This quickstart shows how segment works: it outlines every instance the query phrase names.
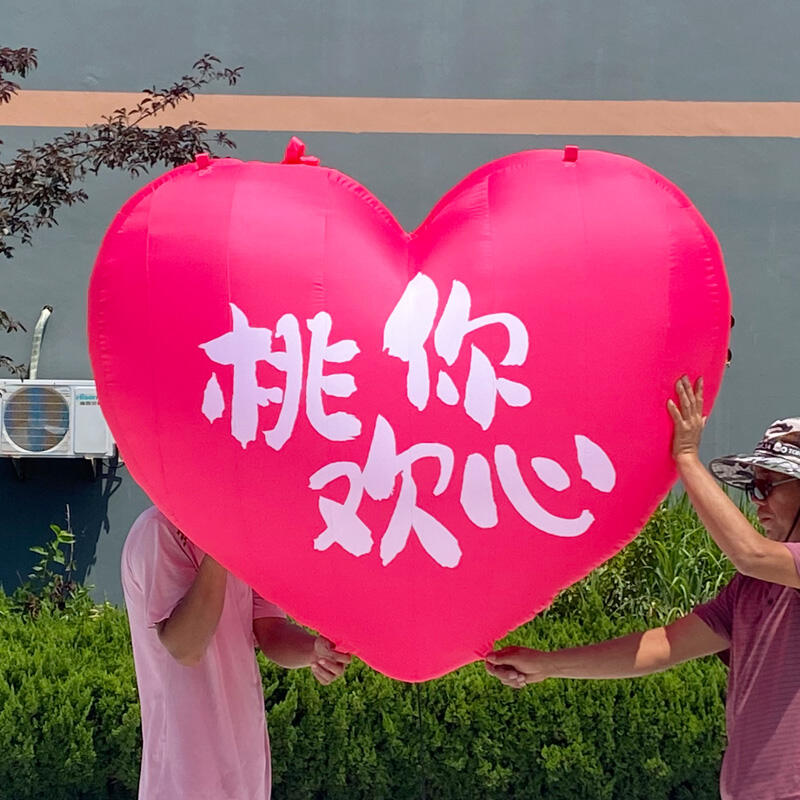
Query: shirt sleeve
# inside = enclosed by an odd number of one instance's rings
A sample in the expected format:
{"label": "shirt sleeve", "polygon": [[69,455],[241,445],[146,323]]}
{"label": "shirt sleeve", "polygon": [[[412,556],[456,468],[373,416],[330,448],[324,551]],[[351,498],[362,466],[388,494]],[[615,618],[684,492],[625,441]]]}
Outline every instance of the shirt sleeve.
{"label": "shirt sleeve", "polygon": [[742,576],[737,574],[732,579],[720,592],[715,598],[694,608],[693,612],[718,635],[731,642],[732,634],[733,612],[735,598]]}
{"label": "shirt sleeve", "polygon": [[796,570],[800,576],[800,542],[784,542],[783,545],[789,550],[793,557]]}
{"label": "shirt sleeve", "polygon": [[286,616],[285,612],[277,606],[265,600],[257,593],[253,590],[253,620],[266,617],[285,618]]}
{"label": "shirt sleeve", "polygon": [[199,568],[188,545],[184,545],[179,534],[161,514],[153,514],[135,524],[129,536],[123,561],[123,584],[127,584],[126,600],[140,603],[147,626],[152,627],[169,618],[177,605],[191,588]]}

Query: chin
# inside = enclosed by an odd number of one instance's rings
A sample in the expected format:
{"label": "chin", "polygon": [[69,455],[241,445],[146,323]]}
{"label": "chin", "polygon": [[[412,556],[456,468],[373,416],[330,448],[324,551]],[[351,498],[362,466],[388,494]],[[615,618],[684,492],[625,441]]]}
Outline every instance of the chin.
{"label": "chin", "polygon": [[770,528],[766,530],[765,528],[767,537],[772,540],[782,542],[786,540],[786,530],[775,530]]}

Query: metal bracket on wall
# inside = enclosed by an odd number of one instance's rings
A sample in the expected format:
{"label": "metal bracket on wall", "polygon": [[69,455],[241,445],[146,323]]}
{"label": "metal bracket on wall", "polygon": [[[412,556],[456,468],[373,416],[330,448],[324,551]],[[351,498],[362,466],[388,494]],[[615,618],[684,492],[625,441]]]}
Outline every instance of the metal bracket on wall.
{"label": "metal bracket on wall", "polygon": [[[103,458],[98,457],[80,459],[88,465],[86,476],[91,482],[95,482],[104,475],[104,466],[107,466],[109,474],[113,474],[118,464],[117,457]],[[26,468],[26,462],[31,460],[30,458],[14,457],[10,457],[14,472],[18,481],[24,481],[28,479],[29,474]]]}
{"label": "metal bracket on wall", "polygon": [[21,481],[25,480],[24,459],[15,457],[12,457],[11,459],[14,470],[18,480]]}

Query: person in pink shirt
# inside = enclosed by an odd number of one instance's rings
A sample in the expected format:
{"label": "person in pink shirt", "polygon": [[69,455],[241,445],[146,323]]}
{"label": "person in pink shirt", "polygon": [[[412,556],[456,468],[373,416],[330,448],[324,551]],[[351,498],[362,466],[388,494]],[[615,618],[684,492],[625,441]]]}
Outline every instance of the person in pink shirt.
{"label": "person in pink shirt", "polygon": [[287,668],[309,667],[318,681],[325,685],[342,675],[350,656],[336,651],[326,638],[311,635],[288,621],[280,609],[264,600],[191,542],[155,508],[148,509],[135,521],[124,545],[122,556],[122,583],[130,626],[141,709],[143,740],[139,800],[268,800],[271,791],[270,758],[262,686],[255,654],[256,644],[268,658]]}
{"label": "person in pink shirt", "polygon": [[[730,667],[726,703],[728,744],[720,774],[721,800],[800,800],[800,591],[800,416],[774,422],[752,453],[713,459],[708,472],[699,459],[698,449],[705,420],[702,414],[702,378],[693,387],[685,375],[676,385],[680,406],[668,400],[668,409],[674,421],[673,455],[687,494],[712,538],[737,568],[737,573],[719,595],[671,624],[592,645],[545,652],[518,647],[503,648],[487,656],[487,670],[513,689],[553,677],[598,679],[633,677],[661,671],[684,661],[729,650]],[[764,536],[760,534],[713,479],[746,491],[755,505]]]}

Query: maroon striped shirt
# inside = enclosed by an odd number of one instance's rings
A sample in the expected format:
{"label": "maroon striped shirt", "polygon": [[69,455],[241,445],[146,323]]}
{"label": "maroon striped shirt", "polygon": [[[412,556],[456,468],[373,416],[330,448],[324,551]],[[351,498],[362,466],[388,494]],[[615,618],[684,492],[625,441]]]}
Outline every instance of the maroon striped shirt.
{"label": "maroon striped shirt", "polygon": [[[737,574],[715,599],[696,608],[694,612],[715,632],[730,641],[730,667],[726,708],[728,745],[723,761],[720,782],[722,800],[800,800],[800,590]],[[785,543],[794,559],[800,574],[800,543]]]}

